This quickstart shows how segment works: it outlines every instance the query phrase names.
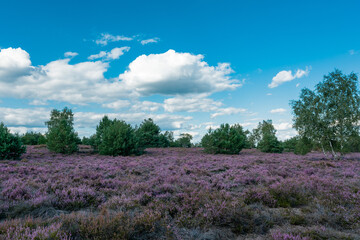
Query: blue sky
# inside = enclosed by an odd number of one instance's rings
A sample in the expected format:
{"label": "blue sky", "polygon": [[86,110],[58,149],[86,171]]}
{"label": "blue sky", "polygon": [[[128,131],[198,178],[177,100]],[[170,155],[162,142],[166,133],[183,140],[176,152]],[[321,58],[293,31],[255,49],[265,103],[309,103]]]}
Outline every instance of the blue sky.
{"label": "blue sky", "polygon": [[80,136],[93,134],[96,126],[104,114],[124,120],[135,125],[140,123],[145,118],[151,117],[164,130],[173,130],[175,135],[186,132],[194,135],[196,143],[210,126],[214,128],[224,122],[242,124],[245,128],[253,129],[260,120],[272,119],[281,140],[297,134],[291,127],[292,119],[289,101],[297,98],[302,87],[312,88],[323,76],[337,67],[345,73],[360,73],[360,28],[359,1],[131,1],[1,1],[0,32],[0,118],[12,131],[22,133],[28,130],[46,132],[45,123],[52,108],[61,109],[66,106],[72,108],[75,114],[75,126]]}

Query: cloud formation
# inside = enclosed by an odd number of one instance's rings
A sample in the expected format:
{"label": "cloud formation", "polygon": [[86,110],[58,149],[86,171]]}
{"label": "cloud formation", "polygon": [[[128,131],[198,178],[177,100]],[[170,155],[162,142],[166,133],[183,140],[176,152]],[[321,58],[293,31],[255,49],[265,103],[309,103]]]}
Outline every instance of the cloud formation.
{"label": "cloud formation", "polygon": [[244,113],[248,110],[241,108],[227,107],[229,108],[224,108],[218,109],[216,113],[211,114],[211,118],[214,118],[218,116],[227,115],[231,115],[240,113]]}
{"label": "cloud formation", "polygon": [[78,55],[78,53],[74,52],[65,52],[64,55],[64,57],[74,57]]}
{"label": "cloud formation", "polygon": [[127,41],[131,41],[134,39],[131,37],[127,37],[119,35],[115,36],[107,33],[102,33],[100,38],[95,41],[96,43],[96,44],[100,45],[105,46],[110,42]]}
{"label": "cloud formation", "polygon": [[202,96],[188,97],[179,96],[174,98],[165,99],[164,103],[164,107],[165,111],[170,112],[205,112],[214,111],[218,110],[221,105],[222,107],[222,103],[209,98],[203,98]]}
{"label": "cloud formation", "polygon": [[274,114],[279,113],[285,113],[286,111],[286,109],[282,108],[276,108],[278,109],[274,109],[270,110],[270,113]]}
{"label": "cloud formation", "polygon": [[293,75],[291,70],[287,71],[284,70],[279,72],[276,76],[273,77],[272,81],[268,86],[269,88],[273,88],[277,87],[282,84],[286,82],[292,81],[292,80],[306,76],[308,76],[308,75],[310,71],[308,67],[304,70],[298,69]]}
{"label": "cloud formation", "polygon": [[29,75],[30,71],[32,70],[31,65],[30,57],[28,53],[20,48],[10,48],[12,47],[5,49],[0,49],[0,81],[9,83],[21,76]]}
{"label": "cloud formation", "polygon": [[165,95],[175,95],[209,93],[227,90],[232,90],[242,85],[238,80],[234,80],[229,76],[233,71],[228,63],[219,63],[217,67],[209,66],[203,59],[204,55],[195,55],[188,53],[179,53],[169,49],[166,53],[158,54],[142,55],[138,57],[129,65],[129,69],[119,76],[119,79],[123,81],[125,85],[142,95],[162,94]]}
{"label": "cloud formation", "polygon": [[126,46],[124,47],[116,48],[112,49],[110,52],[102,51],[101,51],[97,54],[91,55],[87,58],[90,60],[99,59],[109,60],[113,60],[120,59],[118,58],[124,54],[124,53],[129,51],[130,49],[130,47]]}
{"label": "cloud formation", "polygon": [[160,39],[156,37],[157,38],[153,38],[142,40],[141,39],[141,44],[144,45],[151,43],[157,43]]}

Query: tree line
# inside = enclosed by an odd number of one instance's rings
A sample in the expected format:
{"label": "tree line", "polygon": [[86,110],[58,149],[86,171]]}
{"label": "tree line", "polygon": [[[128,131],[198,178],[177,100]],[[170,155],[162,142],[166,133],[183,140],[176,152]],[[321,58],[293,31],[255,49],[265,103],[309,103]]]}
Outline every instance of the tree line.
{"label": "tree line", "polygon": [[[215,129],[209,129],[197,146],[203,147],[205,152],[213,154],[238,154],[243,148],[256,148],[264,152],[272,153],[293,152],[297,154],[305,154],[313,150],[321,151],[328,157],[337,158],[348,152],[360,152],[360,136],[359,132],[360,110],[360,98],[357,75],[353,73],[346,75],[339,70],[334,71],[324,76],[323,80],[316,85],[313,91],[307,88],[301,90],[300,99],[289,102],[293,112],[293,127],[298,131],[298,135],[282,142],[277,139],[276,132],[271,120],[262,121],[252,131],[244,130],[240,124],[230,125],[226,123]],[[96,133],[89,137],[79,138],[73,127],[74,117],[71,109],[65,108],[61,111],[55,109],[51,111],[50,120],[45,123],[48,128],[47,134],[43,135],[41,133],[29,132],[21,136],[17,134],[11,134],[4,124],[0,123],[0,159],[17,159],[26,151],[24,145],[46,144],[50,151],[68,154],[76,152],[79,144],[91,145],[98,154],[117,156],[138,155],[143,154],[146,148],[155,147],[191,147],[192,135],[185,133],[175,140],[173,132],[168,131],[162,132],[159,126],[154,123],[152,119],[145,119],[139,126],[134,127],[122,120],[115,119],[111,120],[107,116],[103,117],[96,128]]]}

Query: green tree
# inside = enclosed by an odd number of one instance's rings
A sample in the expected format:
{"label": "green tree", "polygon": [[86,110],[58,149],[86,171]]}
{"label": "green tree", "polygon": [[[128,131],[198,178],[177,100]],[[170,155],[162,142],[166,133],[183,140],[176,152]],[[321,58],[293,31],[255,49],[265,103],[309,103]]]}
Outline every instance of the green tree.
{"label": "green tree", "polygon": [[146,148],[156,147],[160,147],[160,134],[161,130],[159,126],[155,124],[151,118],[147,119],[145,119],[141,124],[137,130],[138,138],[139,136],[142,145]]}
{"label": "green tree", "polygon": [[18,159],[22,154],[26,152],[26,147],[22,145],[21,139],[16,133],[15,135],[11,134],[8,128],[1,122],[0,125],[0,160],[7,159]]}
{"label": "green tree", "polygon": [[107,155],[116,156],[120,155],[124,156],[133,155],[138,155],[142,154],[144,149],[138,136],[135,132],[135,129],[129,124],[123,121],[115,119],[111,120],[105,115],[97,127],[97,131],[95,137],[95,146],[99,153],[103,155]]}
{"label": "green tree", "polygon": [[290,102],[294,116],[293,120],[295,129],[298,131],[301,137],[305,137],[320,145],[325,155],[329,150],[333,158],[338,158],[337,151],[342,155],[346,152],[346,143],[350,140],[351,136],[357,135],[359,131],[358,121],[360,120],[360,98],[358,86],[358,79],[356,74],[352,73],[348,75],[343,74],[340,70],[336,70],[325,76],[321,82],[317,84],[314,91],[312,91],[306,88],[302,89],[299,100]]}
{"label": "green tree", "polygon": [[28,132],[21,136],[22,143],[26,145],[33,145],[46,144],[46,138],[43,134],[34,132],[30,131],[32,132]]}
{"label": "green tree", "polygon": [[221,124],[219,128],[214,130],[210,129],[207,134],[203,137],[200,144],[204,147],[204,151],[208,153],[217,154],[237,154],[245,147],[246,143],[246,136],[241,125],[237,124],[231,126],[227,124]]}
{"label": "green tree", "polygon": [[252,131],[255,139],[257,143],[257,148],[261,150],[262,152],[275,153],[279,153],[283,152],[283,147],[280,141],[279,142],[276,136],[276,131],[273,125],[271,120],[266,120],[268,121],[259,122],[258,127]]}
{"label": "green tree", "polygon": [[181,134],[180,134],[179,138],[176,140],[174,145],[177,147],[190,148],[191,146],[192,135],[191,135],[187,133],[183,133]]}
{"label": "green tree", "polygon": [[77,151],[78,149],[77,143],[79,142],[79,138],[73,127],[73,122],[74,120],[72,111],[66,107],[61,111],[54,109],[51,111],[50,120],[45,123],[48,127],[48,131],[46,135],[47,141],[47,146],[50,151],[69,154]]}

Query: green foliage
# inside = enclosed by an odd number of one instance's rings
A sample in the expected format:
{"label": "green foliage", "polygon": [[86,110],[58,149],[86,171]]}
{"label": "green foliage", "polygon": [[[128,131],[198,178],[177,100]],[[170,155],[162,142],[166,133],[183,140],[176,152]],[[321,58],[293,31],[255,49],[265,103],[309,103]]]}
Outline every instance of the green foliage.
{"label": "green foliage", "polygon": [[204,152],[215,154],[237,154],[245,147],[246,141],[246,136],[244,132],[242,127],[238,124],[231,126],[228,124],[221,124],[220,128],[216,129],[214,131],[210,129],[208,133],[202,138],[201,143],[204,148]]}
{"label": "green foliage", "polygon": [[335,159],[337,156],[336,151],[342,154],[346,152],[346,144],[352,136],[357,135],[359,131],[358,121],[360,120],[360,93],[358,87],[358,79],[356,74],[352,73],[346,75],[336,69],[324,77],[323,81],[317,84],[314,92],[306,88],[302,89],[299,100],[289,102],[293,109],[294,119],[294,126],[302,137],[306,137],[321,146],[323,151],[329,150]]}
{"label": "green foliage", "polygon": [[47,139],[47,146],[50,151],[69,154],[77,151],[78,149],[77,143],[79,142],[78,136],[74,129],[73,124],[74,120],[72,110],[65,107],[62,112],[55,109],[51,111],[50,120],[45,123],[48,127],[48,131],[46,135]]}
{"label": "green foliage", "polygon": [[273,125],[271,120],[266,120],[268,121],[259,122],[258,126],[257,128],[253,130],[253,137],[255,142],[257,142],[257,148],[261,150],[262,152],[273,153],[282,153],[284,149],[281,143],[277,138],[275,134],[276,134],[276,131]]}
{"label": "green foliage", "polygon": [[161,130],[159,126],[155,124],[151,118],[144,120],[136,131],[137,135],[140,140],[140,144],[145,148],[158,147],[169,147],[170,145],[169,132],[165,132],[164,134],[160,134]]}
{"label": "green foliage", "polygon": [[35,145],[46,144],[46,138],[43,134],[34,132],[30,131],[32,132],[28,132],[21,136],[22,143],[25,145]]}
{"label": "green foliage", "polygon": [[193,136],[187,133],[182,133],[178,139],[171,145],[174,147],[178,147],[189,148],[193,145],[191,143],[192,137]]}
{"label": "green foliage", "polygon": [[304,155],[308,153],[314,148],[313,144],[311,140],[305,137],[304,137],[297,136],[293,137],[284,141],[283,143],[284,151],[289,152],[293,152],[296,154]]}
{"label": "green foliage", "polygon": [[88,139],[88,137],[83,137],[81,141],[81,144],[86,145],[88,145],[95,146],[96,138],[96,134],[91,135]]}
{"label": "green foliage", "polygon": [[18,159],[21,155],[22,154],[26,152],[26,147],[22,145],[21,139],[20,138],[17,134],[15,135],[11,134],[7,127],[1,122],[0,125],[0,160],[7,159]]}
{"label": "green foliage", "polygon": [[142,154],[144,149],[137,134],[135,133],[135,129],[132,128],[131,125],[123,121],[115,119],[111,120],[105,115],[97,127],[97,131],[95,137],[95,145],[100,154],[105,155],[109,155],[116,156],[120,155],[124,156],[133,155],[138,155]]}

